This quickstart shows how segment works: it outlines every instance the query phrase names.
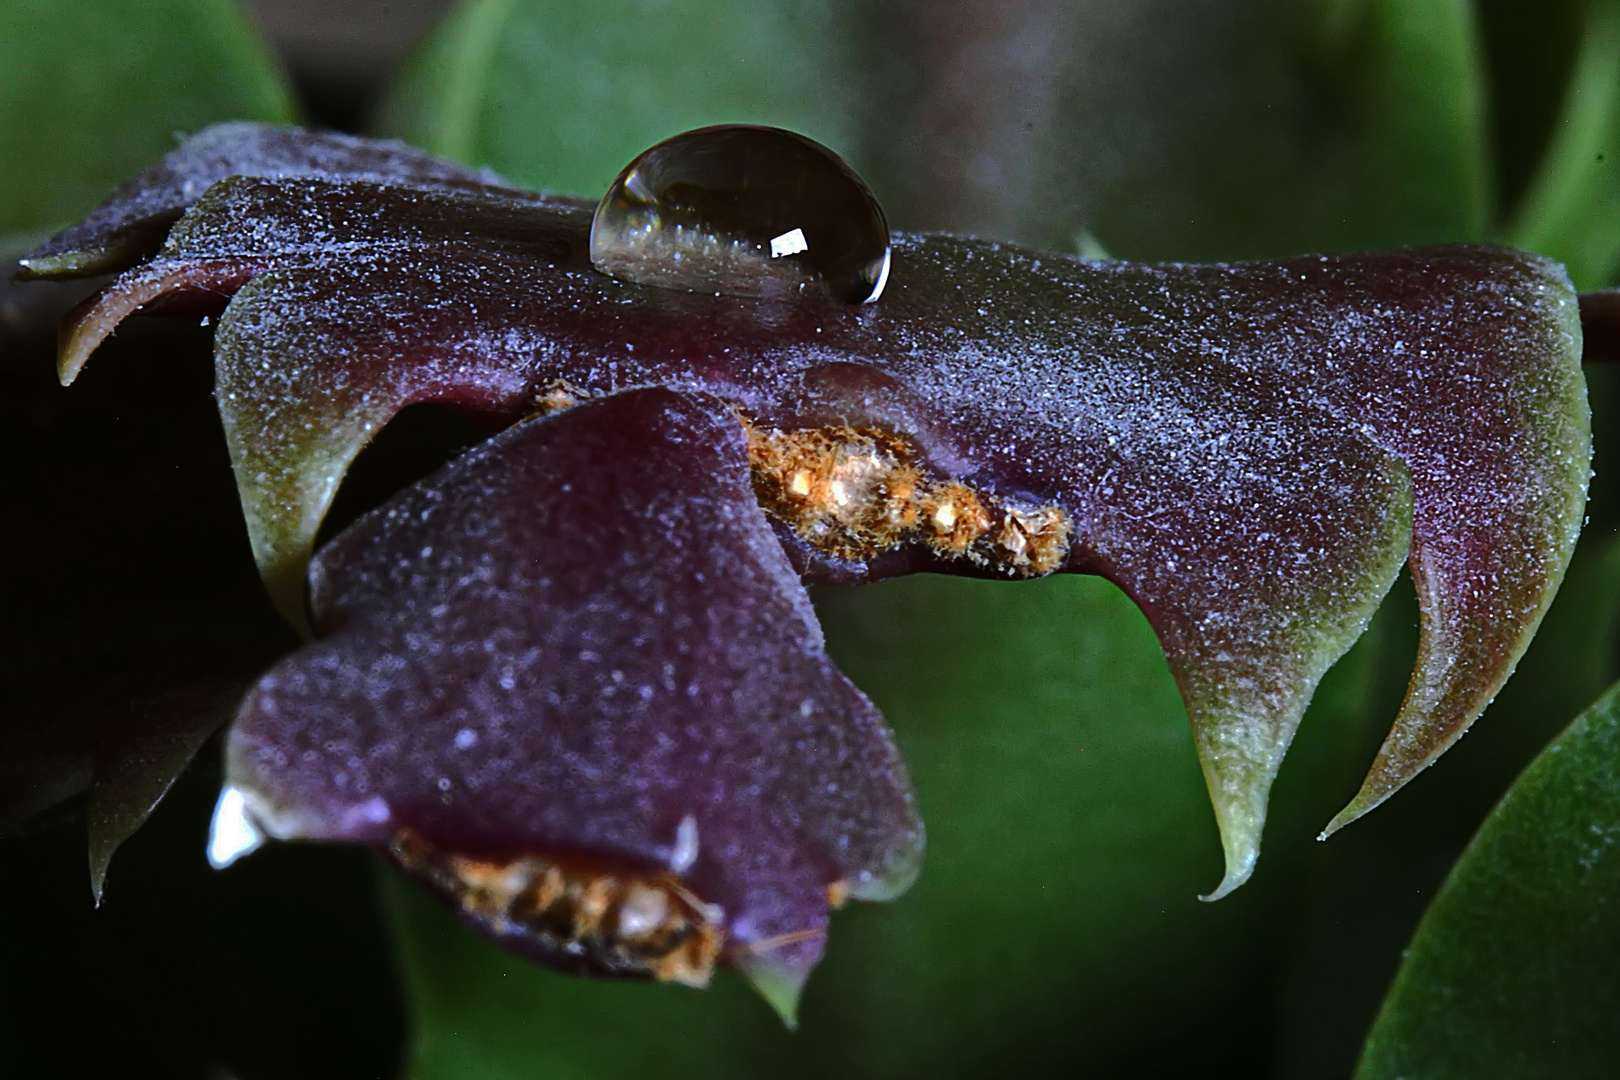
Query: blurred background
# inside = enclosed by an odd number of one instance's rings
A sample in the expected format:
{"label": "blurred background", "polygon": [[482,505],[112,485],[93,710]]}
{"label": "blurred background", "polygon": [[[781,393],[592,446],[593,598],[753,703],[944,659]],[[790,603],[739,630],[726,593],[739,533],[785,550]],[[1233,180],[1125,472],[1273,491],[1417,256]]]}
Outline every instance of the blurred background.
{"label": "blurred background", "polygon": [[452,8],[452,0],[246,0],[244,6],[284,64],[309,120],[318,125],[351,131],[360,130],[391,75],[399,68],[408,50]]}

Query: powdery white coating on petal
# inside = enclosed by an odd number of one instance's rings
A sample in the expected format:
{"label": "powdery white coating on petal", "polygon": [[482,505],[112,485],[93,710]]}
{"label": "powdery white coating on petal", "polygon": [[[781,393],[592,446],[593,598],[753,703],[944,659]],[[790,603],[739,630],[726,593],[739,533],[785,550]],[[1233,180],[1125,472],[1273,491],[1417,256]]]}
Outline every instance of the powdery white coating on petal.
{"label": "powdery white coating on petal", "polygon": [[214,125],[186,139],[180,147],[120,187],[116,193],[81,222],[52,238],[22,261],[24,272],[43,276],[95,274],[120,269],[154,250],[167,228],[215,182],[234,176],[285,178],[338,175],[380,183],[400,183],[427,189],[474,192],[505,188],[499,178],[487,170],[474,170],[437,158],[398,142],[360,138],[331,132],[320,133],[239,120]]}
{"label": "powdery white coating on petal", "polygon": [[[897,749],[874,708],[829,662],[806,594],[750,490],[743,426],[720,401],[643,389],[610,397],[505,431],[358,522],[322,551],[314,571],[313,610],[323,637],[272,669],[245,701],[227,746],[228,781],[296,827],[291,835],[388,843],[408,829],[411,868],[447,865],[450,857],[480,860],[479,881],[499,880],[514,860],[544,860],[665,889],[665,900],[722,921],[725,959],[765,957],[802,980],[823,951],[830,885],[859,879],[893,891],[915,876],[924,837]],[[473,926],[516,949],[564,967],[583,963],[514,919],[458,904]],[[382,825],[367,810],[378,799],[390,809]]]}
{"label": "powdery white coating on petal", "polygon": [[[1362,794],[1335,826],[1389,795],[1464,731],[1507,677],[1555,592],[1581,520],[1590,451],[1573,292],[1555,264],[1524,254],[1475,245],[1219,266],[1101,264],[948,237],[897,236],[884,301],[855,310],[675,294],[602,278],[582,258],[583,213],[514,192],[371,182],[351,170],[312,179],[225,182],[176,229],[164,259],[203,267],[234,259],[262,275],[241,291],[219,326],[221,402],[257,555],[284,612],[302,618],[302,570],[325,508],[354,453],[405,404],[432,399],[510,423],[559,382],[586,398],[646,384],[706,391],[781,429],[855,422],[903,434],[930,472],[998,497],[1058,504],[1075,526],[1066,569],[1105,574],[1142,605],[1160,636],[1191,714],[1228,853],[1227,891],[1253,866],[1270,781],[1320,673],[1355,639],[1410,542],[1425,631],[1410,696]],[[922,569],[966,570],[908,549],[842,562],[784,536],[799,566],[811,579],[852,582]]]}

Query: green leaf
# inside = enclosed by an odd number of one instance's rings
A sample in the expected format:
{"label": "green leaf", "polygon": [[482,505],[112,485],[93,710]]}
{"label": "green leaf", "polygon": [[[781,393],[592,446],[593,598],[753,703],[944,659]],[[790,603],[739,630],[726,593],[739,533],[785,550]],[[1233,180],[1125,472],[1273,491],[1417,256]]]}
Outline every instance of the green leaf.
{"label": "green leaf", "polygon": [[610,2],[584,5],[561,0],[467,0],[427,42],[407,68],[380,114],[379,129],[436,153],[491,166],[516,183],[598,199],[620,170],[645,147],[683,130],[720,122],[764,123],[793,128],[834,147],[849,148],[851,132],[842,119],[860,90],[840,49],[846,43],[826,4],[746,3],[741,0],[694,0],[665,4]]}
{"label": "green leaf", "polygon": [[1224,258],[1389,246],[1484,236],[1490,204],[1481,65],[1472,8],[1461,0],[1273,0],[1245,4],[976,5],[952,22],[929,5],[692,1],[653,5],[617,0],[583,6],[548,0],[470,0],[433,36],[398,83],[381,114],[381,131],[504,173],[517,182],[594,198],[640,150],[683,129],[716,122],[772,123],[801,130],[848,156],[867,176],[896,226],[974,232],[1068,250],[1083,228],[1116,255],[1133,258]]}
{"label": "green leaf", "polygon": [[84,0],[68,4],[50,0],[9,0],[0,7],[0,232],[41,230],[80,216],[106,196],[112,187],[173,146],[175,132],[190,132],[217,120],[238,118],[288,122],[294,111],[286,85],[235,3],[225,0]]}
{"label": "green leaf", "polygon": [[1539,170],[1507,235],[1511,244],[1564,260],[1577,287],[1593,288],[1611,283],[1620,269],[1620,3],[1606,0],[1588,8],[1581,49],[1568,85],[1563,107]]}
{"label": "green leaf", "polygon": [[[533,967],[476,939],[413,887],[392,889],[404,966],[416,1010],[415,1080],[545,1076],[820,1076],[973,1075],[996,1068],[1042,1072],[1055,1060],[1083,1061],[1101,1075],[1181,1075],[1210,1060],[1244,1061],[1259,1053],[1294,880],[1290,870],[1361,765],[1337,751],[1361,708],[1371,653],[1362,645],[1334,672],[1284,777],[1266,876],[1218,905],[1194,897],[1219,872],[1218,848],[1183,707],[1147,622],[1117,589],[1095,578],[1060,577],[1022,585],[917,576],[860,589],[824,590],[817,599],[833,656],[894,722],[930,832],[923,877],[908,895],[881,907],[856,903],[834,916],[828,958],[810,981],[794,1036],[728,972],[709,991],[574,979]],[[1165,1039],[1138,1021],[1146,1013],[1176,1018],[1177,1038]]]}
{"label": "green leaf", "polygon": [[[1313,849],[1312,886],[1292,898],[1303,909],[1290,972],[1277,994],[1282,1006],[1276,1053],[1280,1077],[1344,1075],[1350,1070],[1422,914],[1485,816],[1541,748],[1618,675],[1610,630],[1620,609],[1620,568],[1600,504],[1556,600],[1516,672],[1480,721],[1441,762],[1371,815]],[[1348,762],[1367,760],[1408,679],[1417,635],[1415,602],[1408,586],[1390,598],[1374,627],[1386,633],[1379,652],[1378,701],[1359,727],[1360,746],[1351,737],[1339,748]],[[1598,400],[1608,402],[1614,395],[1606,379],[1600,383]],[[1611,472],[1600,456],[1598,475]]]}
{"label": "green leaf", "polygon": [[[1454,869],[1423,920],[1367,1042],[1357,1080],[1499,1076],[1560,1078],[1611,1077],[1620,1058],[1620,1032],[1613,1020],[1620,1008],[1620,978],[1613,963],[1620,947],[1620,818],[1620,686],[1614,687],[1540,754],[1493,811]],[[1615,618],[1610,610],[1587,621],[1590,638],[1612,648]],[[1608,596],[1620,579],[1620,545],[1611,543],[1604,557]]]}
{"label": "green leaf", "polygon": [[1172,3],[976,6],[972,32],[942,28],[931,5],[914,5],[867,43],[869,54],[888,58],[870,88],[865,165],[893,217],[913,227],[946,228],[1006,236],[1053,249],[1069,249],[1076,229],[1086,229],[1117,258],[1204,260],[1385,247],[1483,236],[1490,207],[1483,73],[1472,5],[1460,0],[1256,0],[1240,4]]}
{"label": "green leaf", "polygon": [[1579,47],[1584,10],[1590,0],[1544,0],[1530,5],[1521,0],[1477,0],[1475,7],[1488,74],[1493,170],[1496,182],[1497,214],[1519,205],[1549,144]]}

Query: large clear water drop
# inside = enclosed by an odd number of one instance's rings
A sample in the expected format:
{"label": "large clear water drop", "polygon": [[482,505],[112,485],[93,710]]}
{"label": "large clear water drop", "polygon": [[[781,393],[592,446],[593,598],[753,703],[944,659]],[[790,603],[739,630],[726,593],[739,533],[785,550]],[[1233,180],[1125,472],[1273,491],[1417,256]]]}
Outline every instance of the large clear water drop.
{"label": "large clear water drop", "polygon": [[881,210],[865,183],[839,156],[815,141],[783,129],[746,125],[724,125],[691,130],[651,147],[629,164],[610,187],[594,215],[589,253],[596,268],[617,278],[665,288],[777,299],[818,296],[851,303],[876,300],[886,284],[890,259],[888,229]]}

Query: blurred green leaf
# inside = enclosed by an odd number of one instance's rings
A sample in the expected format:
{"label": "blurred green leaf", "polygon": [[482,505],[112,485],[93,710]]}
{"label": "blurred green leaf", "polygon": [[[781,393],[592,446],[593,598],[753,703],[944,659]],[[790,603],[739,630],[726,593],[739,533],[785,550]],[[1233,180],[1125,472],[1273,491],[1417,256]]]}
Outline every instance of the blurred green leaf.
{"label": "blurred green leaf", "polygon": [[1579,50],[1583,12],[1591,0],[1474,0],[1488,71],[1493,169],[1495,173],[1498,221],[1507,216],[1504,210],[1518,207],[1552,136],[1569,77]]}
{"label": "blurred green leaf", "polygon": [[219,120],[234,118],[289,121],[294,113],[289,92],[243,14],[231,0],[73,0],[8,0],[0,6],[0,233],[53,228],[83,214],[108,195],[113,187],[173,147],[175,132],[189,132]]}
{"label": "blurred green leaf", "polygon": [[1601,0],[1588,8],[1581,48],[1543,160],[1507,237],[1510,244],[1564,260],[1577,287],[1590,289],[1611,283],[1620,269],[1620,2]]}
{"label": "blurred green leaf", "polygon": [[653,4],[619,0],[583,5],[563,0],[467,0],[422,46],[379,113],[379,129],[439,154],[492,167],[516,182],[596,199],[631,158],[653,143],[686,129],[721,122],[766,123],[792,128],[831,145],[848,149],[850,133],[842,121],[861,89],[838,51],[843,41],[827,4],[701,0]]}
{"label": "blurred green leaf", "polygon": [[[1023,585],[919,577],[818,595],[834,657],[894,722],[930,829],[928,864],[913,891],[890,906],[855,905],[834,917],[828,959],[810,980],[797,1034],[788,1035],[766,1006],[729,975],[709,991],[572,979],[522,962],[472,937],[419,891],[398,883],[392,891],[405,970],[417,1008],[416,1080],[469,1077],[748,1076],[980,1075],[992,1070],[1046,1070],[1063,1061],[1108,1075],[1252,1075],[1262,1059],[1298,855],[1365,765],[1340,753],[1372,664],[1363,646],[1331,673],[1324,705],[1306,719],[1300,752],[1283,772],[1282,798],[1259,879],[1226,901],[1202,905],[1194,896],[1220,877],[1220,853],[1183,709],[1147,621],[1116,588],[1095,578],[1061,577]],[[1174,1025],[1176,1038],[1163,1039],[1159,1022]]]}
{"label": "blurred green leaf", "polygon": [[534,185],[594,198],[640,150],[685,128],[716,122],[773,123],[798,129],[837,148],[863,171],[899,228],[950,228],[1067,249],[1084,228],[1116,255],[1134,258],[1221,258],[1386,246],[1482,236],[1490,209],[1482,72],[1471,5],[1458,0],[1267,0],[1241,4],[1190,4],[1178,0],[1102,5],[1055,0],[1009,6],[988,0],[950,4],[898,0],[882,3],[695,0],[657,5],[615,0],[582,7],[553,0],[468,0],[418,54],[381,111],[381,130]]}
{"label": "blurred green leaf", "polygon": [[891,38],[867,41],[869,54],[883,58],[870,106],[866,162],[878,191],[909,226],[989,232],[1060,250],[1084,227],[1118,258],[1220,259],[1390,246],[1482,236],[1490,205],[1483,75],[1472,5],[1455,0],[1261,0],[1228,5],[1141,0],[1130,4],[972,4],[973,16],[942,32],[936,4],[902,4]]}
{"label": "blurred green leaf", "polygon": [[1481,828],[1425,917],[1370,1036],[1357,1076],[1362,1080],[1502,1076],[1569,1079],[1612,1077],[1620,1057],[1620,979],[1613,960],[1620,950],[1620,734],[1620,689],[1618,685],[1580,717],[1533,762]]}
{"label": "blurred green leaf", "polygon": [[[1277,1076],[1316,1080],[1347,1075],[1425,908],[1493,805],[1547,742],[1616,677],[1615,628],[1620,609],[1620,546],[1600,516],[1582,539],[1557,599],[1513,677],[1467,736],[1433,767],[1377,811],[1316,847],[1311,857],[1313,884],[1293,895],[1298,930],[1292,944],[1291,971],[1279,990],[1279,1021],[1274,1060]],[[1379,650],[1378,704],[1362,728],[1363,745],[1343,747],[1347,761],[1363,762],[1370,757],[1407,682],[1416,635],[1414,600],[1408,586],[1391,596],[1375,625],[1386,634]],[[1599,476],[1608,472],[1606,455],[1600,453]],[[1612,387],[1604,386],[1604,402],[1613,399]]]}

